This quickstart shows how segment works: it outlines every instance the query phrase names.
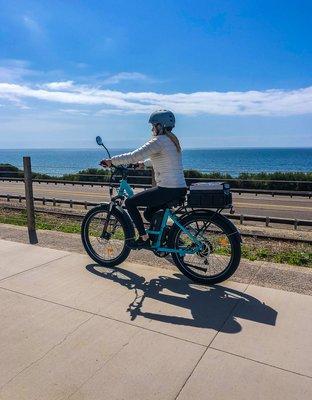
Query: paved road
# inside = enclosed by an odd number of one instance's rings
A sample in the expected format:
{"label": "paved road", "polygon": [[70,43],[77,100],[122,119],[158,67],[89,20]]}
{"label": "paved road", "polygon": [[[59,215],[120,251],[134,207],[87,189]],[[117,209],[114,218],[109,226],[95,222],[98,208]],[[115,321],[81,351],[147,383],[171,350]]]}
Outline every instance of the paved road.
{"label": "paved road", "polygon": [[[234,194],[234,204],[236,213],[241,213],[253,215],[270,216],[303,219],[312,219],[312,200],[307,198],[299,197],[292,198],[283,196],[277,196],[273,197],[266,195],[241,194],[243,195]],[[50,184],[40,184],[34,183],[34,192],[35,196],[86,201],[106,201],[108,198],[108,189],[104,188],[85,186],[54,185]],[[24,195],[24,188],[23,183],[19,182],[0,182],[0,194],[20,194]]]}
{"label": "paved road", "polygon": [[0,335],[0,400],[25,399],[64,400],[99,399],[152,400],[224,400],[272,399],[277,400],[311,399],[312,387],[312,345],[311,296],[288,292],[254,285],[251,279],[244,283],[228,281],[213,287],[205,287],[192,284],[178,272],[125,262],[114,273],[91,262],[88,257],[73,253],[0,240],[0,252],[6,256],[0,259],[0,312],[2,316]]}

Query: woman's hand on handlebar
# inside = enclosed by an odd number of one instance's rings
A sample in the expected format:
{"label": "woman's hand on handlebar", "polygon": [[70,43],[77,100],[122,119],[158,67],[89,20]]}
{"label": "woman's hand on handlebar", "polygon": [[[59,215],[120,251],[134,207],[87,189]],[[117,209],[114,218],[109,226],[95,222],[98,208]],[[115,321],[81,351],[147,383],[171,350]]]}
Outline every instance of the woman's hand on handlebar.
{"label": "woman's hand on handlebar", "polygon": [[[131,164],[130,164],[126,166],[121,166],[117,167],[118,170],[118,168],[122,169],[126,168],[135,169],[144,169],[144,162],[137,162],[139,163]],[[109,167],[109,168],[113,166],[115,167],[112,163],[111,159],[103,159],[102,161],[101,159],[100,165],[103,167]]]}
{"label": "woman's hand on handlebar", "polygon": [[112,166],[112,162],[111,159],[103,159],[102,161],[101,159],[100,165],[103,167],[110,167]]}
{"label": "woman's hand on handlebar", "polygon": [[145,166],[144,162],[139,162],[136,164],[138,170],[139,169],[144,169],[145,167]]}
{"label": "woman's hand on handlebar", "polygon": [[135,169],[144,169],[144,162],[136,162],[138,163],[130,164],[129,163],[128,168]]}

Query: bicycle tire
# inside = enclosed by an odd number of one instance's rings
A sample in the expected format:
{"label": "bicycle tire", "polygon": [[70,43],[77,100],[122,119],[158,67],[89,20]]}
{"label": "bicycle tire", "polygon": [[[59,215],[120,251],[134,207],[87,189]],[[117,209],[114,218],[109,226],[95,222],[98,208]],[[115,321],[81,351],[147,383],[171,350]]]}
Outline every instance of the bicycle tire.
{"label": "bicycle tire", "polygon": [[[201,284],[210,285],[222,282],[226,280],[234,274],[239,265],[241,257],[241,240],[240,235],[235,226],[232,222],[222,215],[209,210],[205,211],[193,212],[180,219],[179,221],[182,225],[186,225],[196,220],[196,218],[203,220],[203,218],[211,221],[222,230],[227,237],[231,245],[232,252],[230,262],[226,269],[219,274],[214,276],[204,277],[193,272],[188,268],[184,264],[181,257],[176,253],[172,252],[171,255],[176,266],[183,274],[193,281]],[[177,239],[181,229],[175,224],[170,231],[168,239],[168,247],[173,248],[178,248],[177,243]]]}
{"label": "bicycle tire", "polygon": [[[93,260],[102,266],[109,267],[113,267],[119,265],[126,260],[131,250],[124,244],[121,253],[115,258],[111,260],[105,260],[99,256],[93,248],[89,238],[88,231],[89,225],[93,217],[98,213],[103,212],[107,212],[110,204],[102,204],[91,209],[85,216],[82,222],[81,229],[81,237],[83,245],[87,253],[91,258]],[[118,207],[113,207],[111,213],[117,221],[118,220],[123,230],[125,238],[129,238],[134,237],[134,228],[130,221],[129,217],[124,215],[124,211],[120,211]]]}

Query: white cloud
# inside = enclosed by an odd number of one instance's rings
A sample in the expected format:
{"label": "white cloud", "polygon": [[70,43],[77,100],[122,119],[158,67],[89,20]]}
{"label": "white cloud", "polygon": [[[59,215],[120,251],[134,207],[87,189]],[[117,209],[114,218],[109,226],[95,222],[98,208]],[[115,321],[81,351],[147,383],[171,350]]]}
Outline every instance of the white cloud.
{"label": "white cloud", "polygon": [[115,84],[119,83],[123,81],[146,81],[150,79],[145,75],[141,73],[135,72],[121,72],[119,73],[111,76],[107,78],[102,82],[105,84]]}
{"label": "white cloud", "polygon": [[28,61],[16,59],[6,59],[0,61],[0,81],[5,82],[15,82],[20,80],[27,76],[32,76],[36,74],[36,71],[32,70]]}
{"label": "white cloud", "polygon": [[183,93],[164,94],[152,92],[125,92],[114,90],[105,90],[92,86],[76,84],[70,80],[65,82],[52,82],[36,87],[25,85],[6,83],[0,83],[0,97],[7,98],[11,96],[15,99],[35,99],[53,103],[89,106],[96,115],[111,113],[119,114],[136,113],[147,113],[160,108],[168,108],[179,114],[192,115],[200,114],[221,115],[249,115],[272,116],[282,116],[306,114],[312,113],[312,86],[304,88],[292,90],[275,89],[262,91],[228,92],[205,92]]}
{"label": "white cloud", "polygon": [[73,85],[73,81],[70,80],[68,81],[52,82],[41,85],[41,87],[48,89],[55,90],[59,90],[68,89],[72,87]]}
{"label": "white cloud", "polygon": [[42,29],[39,23],[32,17],[25,15],[23,17],[22,15],[22,20],[25,27],[31,32],[35,34],[40,34],[42,33]]}
{"label": "white cloud", "polygon": [[78,115],[87,116],[91,114],[89,112],[85,110],[75,109],[62,109],[58,110],[60,111],[67,114]]}

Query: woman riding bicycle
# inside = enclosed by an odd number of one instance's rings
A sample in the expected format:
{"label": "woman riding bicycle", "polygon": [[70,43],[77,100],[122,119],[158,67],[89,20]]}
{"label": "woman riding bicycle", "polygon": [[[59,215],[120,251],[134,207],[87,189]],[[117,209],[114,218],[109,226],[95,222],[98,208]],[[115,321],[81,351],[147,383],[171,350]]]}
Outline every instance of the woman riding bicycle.
{"label": "woman riding bicycle", "polygon": [[143,163],[147,165],[151,164],[154,170],[155,175],[155,179],[157,186],[146,190],[126,199],[125,204],[129,214],[135,225],[139,234],[139,239],[132,238],[127,241],[127,246],[134,249],[150,248],[150,239],[146,232],[141,215],[137,207],[142,205],[147,207],[143,215],[148,221],[156,211],[162,208],[166,203],[183,198],[186,194],[187,190],[183,170],[181,149],[178,138],[171,132],[175,125],[175,118],[173,112],[166,110],[160,110],[151,114],[149,121],[152,125],[152,129],[153,137],[141,147],[131,152],[115,156],[110,159],[105,159],[101,161],[101,165],[110,167],[113,163],[114,165]]}
{"label": "woman riding bicycle", "polygon": [[[175,125],[174,115],[170,111],[162,110],[152,114],[149,121],[152,125],[153,137],[140,148],[132,152],[111,157],[100,137],[96,138],[97,143],[105,148],[109,158],[101,161],[102,166],[113,167],[111,176],[121,173],[122,179],[117,189],[117,196],[111,196],[110,202],[104,202],[89,210],[82,221],[81,236],[85,250],[93,260],[103,267],[114,268],[126,260],[132,249],[149,249],[160,258],[170,254],[174,263],[183,274],[194,282],[205,284],[216,284],[228,279],[237,269],[241,256],[241,237],[236,227],[221,211],[232,206],[232,197],[228,185],[221,182],[195,183],[191,185],[187,200],[184,199],[187,191],[183,172],[181,150],[178,139],[171,131]],[[155,172],[156,187],[134,195],[132,188],[127,181],[128,169],[117,165],[138,163],[149,158]],[[146,206],[145,218],[151,222],[149,230],[145,231],[142,219],[137,206]],[[135,241],[135,225],[140,237]],[[121,207],[125,203],[130,215]],[[110,193],[112,194],[113,186],[110,178]],[[183,205],[174,211],[170,208]],[[153,238],[151,244],[148,234]]]}

